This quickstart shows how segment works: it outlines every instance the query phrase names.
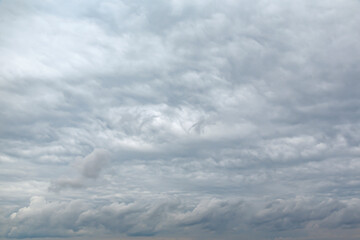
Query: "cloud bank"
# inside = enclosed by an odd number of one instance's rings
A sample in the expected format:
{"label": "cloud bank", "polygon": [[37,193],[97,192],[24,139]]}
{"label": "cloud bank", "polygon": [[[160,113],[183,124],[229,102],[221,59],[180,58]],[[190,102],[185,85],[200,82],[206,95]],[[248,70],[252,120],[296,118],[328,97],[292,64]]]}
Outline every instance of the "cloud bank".
{"label": "cloud bank", "polygon": [[211,1],[146,1],[81,0],[73,2],[29,0],[2,0],[0,4],[0,141],[0,238],[88,238],[92,236],[109,239],[142,236],[152,239],[306,239],[355,239],[359,234],[360,139],[359,84],[360,54],[359,1],[299,1],[269,0]]}

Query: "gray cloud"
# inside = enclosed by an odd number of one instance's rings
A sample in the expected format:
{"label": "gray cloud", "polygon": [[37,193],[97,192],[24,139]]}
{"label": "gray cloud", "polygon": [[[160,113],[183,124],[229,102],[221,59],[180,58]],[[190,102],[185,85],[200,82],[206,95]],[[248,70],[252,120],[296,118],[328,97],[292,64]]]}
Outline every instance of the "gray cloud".
{"label": "gray cloud", "polygon": [[54,181],[50,184],[49,189],[51,191],[58,192],[63,189],[70,188],[74,188],[74,189],[78,188],[82,188],[86,186],[83,179],[80,179],[62,178]]}
{"label": "gray cloud", "polygon": [[37,237],[48,236],[59,237],[88,234],[92,232],[94,228],[101,232],[106,231],[122,233],[132,236],[142,236],[153,235],[159,232],[165,231],[169,228],[181,228],[194,226],[198,225],[202,228],[210,229],[214,231],[224,228],[239,211],[233,212],[233,209],[242,205],[237,201],[232,202],[216,199],[204,200],[192,207],[183,202],[178,199],[160,199],[156,202],[152,202],[148,200],[142,200],[126,203],[113,203],[97,207],[86,202],[77,200],[68,202],[47,202],[44,198],[38,197],[33,197],[28,207],[21,208],[10,216],[10,224],[8,228],[7,236],[20,238],[25,237]]}
{"label": "gray cloud", "polygon": [[53,181],[49,187],[49,190],[52,191],[58,192],[63,189],[70,188],[77,189],[81,188],[86,187],[87,183],[87,179],[97,179],[99,176],[101,171],[109,164],[111,157],[110,152],[104,149],[94,149],[91,153],[84,157],[77,160],[74,165],[78,169],[80,176],[76,178],[61,178]]}
{"label": "gray cloud", "polygon": [[100,172],[109,162],[110,157],[110,153],[106,150],[102,149],[95,149],[92,153],[88,155],[84,158],[78,162],[78,163],[82,176],[88,178],[95,178],[99,177]]}
{"label": "gray cloud", "polygon": [[203,230],[208,235],[221,233],[226,235],[237,234],[242,231],[268,229],[272,234],[277,231],[287,231],[295,229],[306,229],[311,232],[317,229],[345,229],[349,227],[357,227],[360,223],[358,216],[358,200],[319,199],[299,196],[299,197],[269,202],[266,206],[259,208],[256,202],[246,201],[238,199],[227,200],[217,199],[206,199],[196,202],[191,202],[174,198],[164,198],[153,201],[146,199],[139,199],[134,201],[106,203],[98,206],[83,200],[49,202],[41,197],[32,197],[29,206],[22,208],[11,214],[10,219],[6,227],[6,236],[14,238],[51,236],[56,237],[79,236],[94,234],[116,233],[131,236],[152,236],[156,234],[164,235],[170,231],[186,235],[193,231]]}
{"label": "gray cloud", "polygon": [[0,142],[0,209],[1,236],[5,238],[52,237],[116,237],[120,235],[200,239],[303,239],[307,236],[314,239],[355,238],[359,226],[358,207],[360,179],[358,175],[360,150],[358,77],[360,60],[359,1],[287,1],[283,0],[233,1],[155,1],[150,4],[143,1],[79,1],[75,2],[4,0],[0,2]]}

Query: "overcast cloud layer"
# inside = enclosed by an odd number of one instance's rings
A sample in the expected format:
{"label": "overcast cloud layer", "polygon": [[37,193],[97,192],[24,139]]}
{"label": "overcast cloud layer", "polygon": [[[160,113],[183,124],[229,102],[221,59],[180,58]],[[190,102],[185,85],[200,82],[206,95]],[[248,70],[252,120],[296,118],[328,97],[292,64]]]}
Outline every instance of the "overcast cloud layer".
{"label": "overcast cloud layer", "polygon": [[358,239],[360,230],[360,0],[232,0],[216,1],[194,0],[149,1],[85,0],[70,1],[48,0],[0,0],[0,238],[153,239],[283,240]]}

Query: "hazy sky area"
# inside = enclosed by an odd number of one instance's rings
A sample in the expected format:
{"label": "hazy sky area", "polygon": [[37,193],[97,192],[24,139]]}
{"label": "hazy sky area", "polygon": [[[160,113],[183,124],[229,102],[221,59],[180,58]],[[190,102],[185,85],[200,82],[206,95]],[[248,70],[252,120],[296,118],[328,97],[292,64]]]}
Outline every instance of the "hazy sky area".
{"label": "hazy sky area", "polygon": [[148,0],[0,0],[0,239],[89,240],[336,240],[360,239],[360,0]]}

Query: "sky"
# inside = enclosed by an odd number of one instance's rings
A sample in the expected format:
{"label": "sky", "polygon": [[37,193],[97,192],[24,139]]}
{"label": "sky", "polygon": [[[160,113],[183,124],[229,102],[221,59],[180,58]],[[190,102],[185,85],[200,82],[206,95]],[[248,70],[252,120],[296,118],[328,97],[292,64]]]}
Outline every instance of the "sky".
{"label": "sky", "polygon": [[79,0],[71,1],[49,0],[0,0],[0,239],[83,240],[101,239],[118,240],[290,240],[358,239],[360,229],[360,0],[225,0],[221,1],[201,0]]}

